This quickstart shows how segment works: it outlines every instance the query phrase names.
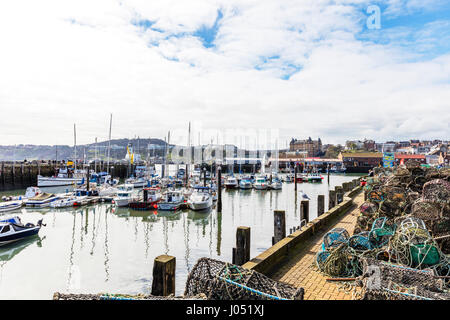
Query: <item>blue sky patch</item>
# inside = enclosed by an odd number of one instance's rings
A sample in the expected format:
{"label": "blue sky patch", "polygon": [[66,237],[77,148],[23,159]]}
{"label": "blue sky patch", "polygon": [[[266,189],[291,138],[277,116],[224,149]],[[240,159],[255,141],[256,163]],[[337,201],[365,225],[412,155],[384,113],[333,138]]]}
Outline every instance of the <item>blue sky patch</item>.
{"label": "blue sky patch", "polygon": [[223,14],[221,10],[218,10],[216,19],[213,25],[214,26],[208,27],[204,25],[193,34],[196,37],[200,38],[202,41],[204,47],[208,48],[215,47],[214,41],[215,41],[219,28],[219,24],[223,17]]}

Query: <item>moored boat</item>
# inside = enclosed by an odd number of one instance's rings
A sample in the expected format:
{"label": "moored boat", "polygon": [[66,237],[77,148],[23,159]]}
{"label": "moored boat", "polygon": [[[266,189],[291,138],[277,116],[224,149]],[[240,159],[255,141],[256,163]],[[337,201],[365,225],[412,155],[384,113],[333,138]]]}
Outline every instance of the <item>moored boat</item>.
{"label": "moored boat", "polygon": [[7,212],[19,209],[23,206],[23,201],[21,200],[16,200],[14,201],[1,202],[0,205],[0,213]]}
{"label": "moored boat", "polygon": [[259,190],[266,190],[268,188],[268,184],[266,178],[264,176],[260,176],[256,178],[254,183],[253,185],[254,189]]}
{"label": "moored boat", "polygon": [[38,221],[37,225],[31,224],[33,223],[28,223],[24,225],[20,222],[20,218],[16,217],[6,220],[0,221],[0,246],[2,246],[14,242],[36,235],[39,231],[42,225],[42,219]]}
{"label": "moored boat", "polygon": [[158,210],[167,211],[174,211],[180,209],[180,208],[184,203],[184,197],[181,191],[169,190],[164,193],[162,197],[160,202],[158,202]]}
{"label": "moored boat", "polygon": [[234,189],[238,187],[239,185],[237,180],[236,177],[232,176],[228,176],[225,182],[225,188],[228,189]]}
{"label": "moored boat", "polygon": [[40,194],[27,200],[26,205],[26,207],[39,208],[49,207],[52,202],[58,200],[59,198],[57,195],[48,193],[42,193]]}
{"label": "moored boat", "polygon": [[195,211],[208,209],[213,206],[213,201],[212,196],[210,193],[210,188],[206,187],[196,187],[195,190],[189,198],[188,202],[187,202],[190,209]]}

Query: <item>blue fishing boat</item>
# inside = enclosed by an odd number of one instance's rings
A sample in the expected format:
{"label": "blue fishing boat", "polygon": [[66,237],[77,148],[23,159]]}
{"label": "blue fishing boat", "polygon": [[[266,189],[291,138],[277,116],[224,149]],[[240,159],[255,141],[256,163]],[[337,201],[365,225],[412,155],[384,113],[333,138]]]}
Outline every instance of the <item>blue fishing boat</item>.
{"label": "blue fishing boat", "polygon": [[1,246],[24,239],[32,236],[37,235],[42,225],[42,219],[37,222],[37,226],[31,223],[28,223],[25,225],[22,224],[19,217],[12,218],[0,221],[0,246]]}

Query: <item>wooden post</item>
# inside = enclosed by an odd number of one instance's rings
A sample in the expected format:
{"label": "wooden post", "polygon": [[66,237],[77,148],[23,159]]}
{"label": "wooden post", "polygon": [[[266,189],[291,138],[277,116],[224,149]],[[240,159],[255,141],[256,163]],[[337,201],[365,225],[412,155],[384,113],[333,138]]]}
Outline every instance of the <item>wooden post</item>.
{"label": "wooden post", "polygon": [[317,217],[319,217],[324,213],[325,203],[325,196],[323,195],[318,195],[317,200],[317,208],[318,212],[317,213]]}
{"label": "wooden post", "polygon": [[222,184],[221,171],[221,166],[220,166],[216,169],[218,170],[217,177],[218,177],[217,184],[218,199],[217,204],[217,212],[222,212],[222,189],[221,182]]}
{"label": "wooden post", "polygon": [[294,176],[295,188],[295,192],[297,192],[297,164],[295,164],[294,169]]}
{"label": "wooden post", "polygon": [[15,162],[13,162],[12,165],[12,185],[15,186],[15,169],[14,171],[15,167]]}
{"label": "wooden post", "polygon": [[302,202],[301,200],[300,211],[300,225],[304,219],[305,221],[306,219],[306,223],[310,222],[309,221],[309,201],[307,200],[303,200]]}
{"label": "wooden post", "polygon": [[206,187],[206,168],[203,168],[203,186]]}
{"label": "wooden post", "polygon": [[155,296],[168,296],[175,293],[175,279],[176,261],[176,257],[166,255],[162,255],[155,258],[153,268],[153,275],[152,290],[151,294]]}
{"label": "wooden post", "polygon": [[335,200],[336,200],[335,190],[329,190],[329,201],[328,210],[329,210],[335,206],[336,204]]}
{"label": "wooden post", "polygon": [[343,188],[340,186],[336,186],[335,189],[335,197],[336,195],[335,205],[337,205],[343,201]]}
{"label": "wooden post", "polygon": [[2,183],[3,187],[5,184],[5,173],[4,169],[5,170],[4,166],[4,162],[2,161],[1,176]]}
{"label": "wooden post", "polygon": [[285,211],[278,210],[274,210],[274,236],[272,239],[272,245],[276,244],[278,242],[286,237],[286,228]]}
{"label": "wooden post", "polygon": [[242,265],[250,260],[250,227],[242,227],[242,226],[237,228],[236,235],[236,248],[233,248],[232,257],[232,263],[238,265]]}

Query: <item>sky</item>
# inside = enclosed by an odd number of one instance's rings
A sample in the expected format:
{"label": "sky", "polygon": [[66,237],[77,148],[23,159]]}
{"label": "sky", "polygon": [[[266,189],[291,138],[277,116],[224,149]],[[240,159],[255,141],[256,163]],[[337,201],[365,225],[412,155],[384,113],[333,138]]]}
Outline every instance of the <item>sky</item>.
{"label": "sky", "polygon": [[27,144],[74,144],[73,124],[77,124],[77,144],[107,140],[110,114],[113,114],[112,138],[164,138],[170,129],[173,142],[186,141],[189,121],[195,122],[200,135],[194,134],[193,142],[229,143],[233,132],[276,132],[276,141],[282,147],[292,138],[320,137],[323,143],[344,143],[348,139],[402,140],[411,138],[448,140],[450,136],[450,0],[394,0],[376,1],[354,0],[121,0],[39,0],[6,0],[0,2],[0,145]]}

